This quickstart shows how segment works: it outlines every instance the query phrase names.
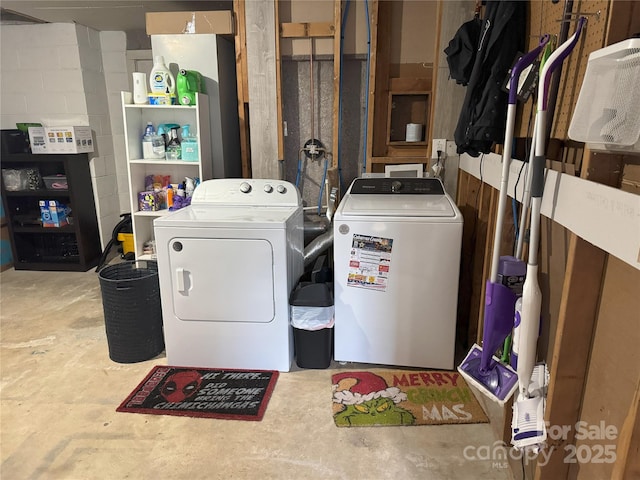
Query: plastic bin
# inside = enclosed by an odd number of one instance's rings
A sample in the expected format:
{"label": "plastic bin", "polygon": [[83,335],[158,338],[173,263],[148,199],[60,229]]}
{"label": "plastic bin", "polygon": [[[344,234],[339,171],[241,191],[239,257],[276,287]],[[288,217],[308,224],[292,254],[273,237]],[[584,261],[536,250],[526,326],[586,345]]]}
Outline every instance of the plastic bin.
{"label": "plastic bin", "polygon": [[334,304],[330,283],[315,283],[301,282],[291,295],[290,303],[291,307],[291,323],[293,328],[296,363],[300,368],[313,369],[324,369],[329,367],[332,359],[333,349]]}
{"label": "plastic bin", "polygon": [[148,360],[160,354],[164,349],[163,327],[157,262],[125,262],[105,267],[99,271],[99,277],[102,295],[107,341],[111,360],[120,363],[133,363]]}
{"label": "plastic bin", "polygon": [[51,190],[67,190],[68,186],[67,179],[65,175],[52,175],[48,176],[43,176],[42,178],[45,184],[46,189]]}

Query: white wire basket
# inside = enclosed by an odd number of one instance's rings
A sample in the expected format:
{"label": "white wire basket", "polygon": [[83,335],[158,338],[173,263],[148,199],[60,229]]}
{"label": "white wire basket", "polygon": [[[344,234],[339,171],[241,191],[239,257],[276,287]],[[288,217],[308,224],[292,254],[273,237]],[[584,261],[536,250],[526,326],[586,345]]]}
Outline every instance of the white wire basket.
{"label": "white wire basket", "polygon": [[633,38],[598,50],[590,54],[584,79],[569,129],[568,134],[571,139],[591,144],[591,148],[603,148],[609,150],[640,151],[640,38]]}

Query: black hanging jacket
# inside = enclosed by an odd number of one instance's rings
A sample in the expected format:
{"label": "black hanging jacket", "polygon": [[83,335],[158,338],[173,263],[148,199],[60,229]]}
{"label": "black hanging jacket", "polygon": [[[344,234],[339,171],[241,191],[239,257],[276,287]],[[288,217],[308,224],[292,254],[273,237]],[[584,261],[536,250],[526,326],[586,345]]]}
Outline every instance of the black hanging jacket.
{"label": "black hanging jacket", "polygon": [[482,153],[489,153],[493,143],[503,143],[506,123],[506,115],[508,96],[502,89],[503,83],[518,52],[523,52],[525,48],[526,32],[526,15],[527,1],[505,1],[495,0],[487,2],[479,43],[472,72],[470,76],[462,109],[454,135],[458,154],[467,153],[475,158]]}
{"label": "black hanging jacket", "polygon": [[474,64],[483,23],[480,18],[474,18],[473,20],[466,22],[459,28],[447,47],[444,52],[447,56],[447,61],[451,77],[459,84],[466,86],[469,81]]}

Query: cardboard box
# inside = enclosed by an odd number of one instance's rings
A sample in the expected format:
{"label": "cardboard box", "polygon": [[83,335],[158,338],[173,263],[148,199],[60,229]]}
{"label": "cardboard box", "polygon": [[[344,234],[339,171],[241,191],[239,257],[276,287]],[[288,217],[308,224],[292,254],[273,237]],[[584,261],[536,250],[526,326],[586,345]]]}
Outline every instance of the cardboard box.
{"label": "cardboard box", "polygon": [[69,127],[29,127],[29,136],[32,153],[37,154],[67,154],[88,153],[94,151],[93,138],[90,126],[71,126]]}
{"label": "cardboard box", "polygon": [[232,35],[234,31],[232,11],[207,11],[157,12],[146,12],[146,31],[147,35],[165,34],[181,34],[186,33]]}
{"label": "cardboard box", "polygon": [[39,203],[41,215],[42,226],[46,228],[64,226],[69,224],[68,217],[70,210],[67,206],[55,200],[40,200]]}
{"label": "cardboard box", "polygon": [[45,127],[28,127],[28,132],[31,151],[34,154],[44,154],[49,153],[47,147]]}

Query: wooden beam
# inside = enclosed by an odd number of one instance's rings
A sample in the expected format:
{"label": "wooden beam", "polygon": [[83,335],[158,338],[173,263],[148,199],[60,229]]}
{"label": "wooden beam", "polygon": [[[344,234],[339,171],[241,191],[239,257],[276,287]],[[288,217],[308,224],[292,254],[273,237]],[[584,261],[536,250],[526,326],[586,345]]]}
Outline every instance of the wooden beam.
{"label": "wooden beam", "polygon": [[[550,371],[550,381],[545,415],[550,425],[574,425],[579,419],[580,409],[596,317],[606,253],[583,240],[575,235],[571,235],[566,272]],[[564,448],[567,444],[573,444],[575,431],[571,430],[566,439],[548,440],[549,448],[553,449],[548,463],[536,469],[536,479],[555,478],[561,479],[567,477],[569,466],[565,461],[566,455]]]}
{"label": "wooden beam", "polygon": [[[340,133],[339,117],[340,99],[341,57],[341,38],[342,34],[341,27],[342,13],[341,0],[334,0],[334,18],[333,55],[333,122],[332,145],[332,168],[337,168],[338,164],[338,140]],[[339,187],[339,181],[334,186]]]}
{"label": "wooden beam", "polygon": [[259,2],[253,1],[245,2],[246,33],[247,47],[247,67],[249,94],[251,99],[250,108],[250,133],[252,149],[252,173],[255,178],[280,178],[279,165],[274,161],[279,158],[278,133],[278,108],[276,79],[275,42],[278,36],[276,30],[274,0],[264,0]]}
{"label": "wooden beam", "polygon": [[477,318],[471,315],[471,301],[474,284],[473,269],[474,257],[473,253],[476,242],[476,232],[478,220],[478,205],[482,183],[476,177],[461,169],[458,176],[457,196],[456,202],[460,209],[464,219],[463,230],[461,271],[460,272],[457,329],[457,337],[465,352],[476,341],[477,323]]}
{"label": "wooden beam", "polygon": [[234,19],[236,23],[234,41],[235,39],[236,65],[237,87],[240,142],[242,174],[243,178],[251,178],[251,165],[249,135],[248,102],[249,102],[248,93],[246,46],[245,0],[233,0]]}
{"label": "wooden beam", "polygon": [[[278,156],[277,160],[284,162],[284,126],[283,111],[282,88],[281,73],[282,75],[282,66],[280,42],[281,35],[276,35],[275,42],[276,79],[277,114],[277,140],[278,146],[277,148]],[[274,3],[275,26],[279,24],[279,4],[281,3],[276,0]]]}
{"label": "wooden beam", "polygon": [[424,155],[418,156],[414,155],[412,156],[391,156],[375,157],[371,157],[370,162],[372,164],[402,164],[425,163],[425,159]]}
{"label": "wooden beam", "polygon": [[634,478],[640,478],[640,381],[636,385],[635,393],[621,430],[616,450],[616,459],[611,476],[612,480],[622,480]]}
{"label": "wooden beam", "polygon": [[616,0],[610,2],[606,37],[605,42],[606,46],[628,39],[632,35],[640,30],[640,3],[635,0]]}
{"label": "wooden beam", "polygon": [[[440,42],[442,33],[442,23],[443,7],[442,2],[437,2],[437,7],[436,16],[437,16],[435,49],[434,56],[434,61],[431,72],[432,78],[431,85],[432,83],[432,91],[436,93],[439,63],[441,46]],[[435,94],[432,100],[432,104],[430,110],[430,117],[428,123],[428,128],[425,135],[427,142],[427,157],[430,157],[430,153],[432,149],[433,134],[435,122]]]}
{"label": "wooden beam", "polygon": [[[564,282],[550,368],[550,380],[545,413],[545,420],[551,425],[575,425],[579,420],[595,326],[602,284],[602,280],[607,258],[607,253],[574,234],[571,234]],[[575,443],[575,432],[572,428],[566,439],[548,440],[551,453],[548,462],[544,465],[537,464],[535,472],[535,480],[551,478],[563,479],[568,477],[570,464],[565,462],[566,454],[564,447]],[[600,183],[617,186],[622,169],[616,156],[605,155],[595,161],[596,154],[586,150],[582,177]]]}
{"label": "wooden beam", "polygon": [[378,67],[377,60],[378,40],[378,20],[379,0],[373,0],[370,5],[369,16],[366,20],[370,24],[371,40],[369,46],[371,55],[369,64],[370,70],[368,83],[369,89],[365,94],[367,97],[367,101],[370,106],[367,113],[366,126],[366,141],[365,145],[366,153],[366,172],[372,172],[373,143],[374,127],[375,123],[374,118],[378,108],[375,107],[376,71]]}
{"label": "wooden beam", "polygon": [[333,23],[329,22],[321,22],[285,23],[280,23],[280,36],[283,38],[287,38],[334,37],[340,38],[340,19],[339,19]]}
{"label": "wooden beam", "polygon": [[[369,109],[373,106],[374,114],[372,129],[368,131],[368,138],[372,143],[368,151],[368,156],[386,156],[388,151],[387,146],[387,130],[389,78],[391,51],[391,15],[393,1],[381,0],[378,3],[377,18],[372,22],[371,35],[371,73],[375,76],[373,92],[370,85],[370,93],[373,97],[373,103],[369,103]],[[374,50],[374,41],[376,46]]]}

